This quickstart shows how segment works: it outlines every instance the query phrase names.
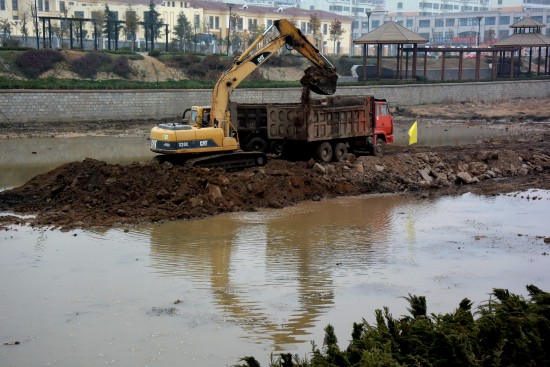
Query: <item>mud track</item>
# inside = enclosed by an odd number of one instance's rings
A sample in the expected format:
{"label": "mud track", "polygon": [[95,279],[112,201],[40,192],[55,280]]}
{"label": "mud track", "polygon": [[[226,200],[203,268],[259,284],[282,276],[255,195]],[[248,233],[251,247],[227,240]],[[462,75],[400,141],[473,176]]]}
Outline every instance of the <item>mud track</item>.
{"label": "mud track", "polygon": [[468,191],[484,194],[494,194],[529,189],[550,189],[550,132],[542,132],[528,137],[498,139],[457,147],[390,147],[384,157],[365,156],[356,158],[350,154],[347,161],[324,165],[314,162],[290,162],[273,158],[264,167],[232,172],[216,169],[185,168],[166,162],[161,164],[154,161],[123,166],[90,159],[66,164],[32,179],[20,187],[0,193],[0,211],[34,215],[30,218],[8,215],[0,216],[0,226],[23,224],[64,228],[110,227],[116,225],[200,218],[228,212],[253,211],[262,208],[282,208],[306,200],[320,200],[339,196],[379,193],[401,193],[423,197],[458,194]]}

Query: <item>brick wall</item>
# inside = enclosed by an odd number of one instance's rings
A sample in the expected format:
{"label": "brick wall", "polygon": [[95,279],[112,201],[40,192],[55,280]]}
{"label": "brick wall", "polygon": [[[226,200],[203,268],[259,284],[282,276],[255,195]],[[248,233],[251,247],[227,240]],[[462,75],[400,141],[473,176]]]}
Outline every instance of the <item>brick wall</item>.
{"label": "brick wall", "polygon": [[[34,121],[42,122],[153,119],[175,119],[180,116],[184,108],[193,105],[210,105],[211,90],[137,90],[115,91],[46,91],[24,90],[0,90],[0,123],[16,123]],[[535,81],[510,81],[467,83],[373,86],[339,86],[336,95],[371,95],[386,99],[392,104],[404,106],[418,104],[480,100],[489,101],[514,98],[550,98],[550,81],[539,80]],[[300,101],[301,88],[288,88],[286,89],[237,89],[232,96],[232,101],[251,103],[295,103]]]}

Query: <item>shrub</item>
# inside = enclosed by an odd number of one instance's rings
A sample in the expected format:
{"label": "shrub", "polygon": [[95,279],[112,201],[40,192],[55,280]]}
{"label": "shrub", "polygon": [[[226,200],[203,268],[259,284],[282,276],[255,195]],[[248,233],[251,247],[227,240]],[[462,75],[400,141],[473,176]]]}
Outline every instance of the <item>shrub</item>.
{"label": "shrub", "polygon": [[219,56],[215,55],[211,54],[213,55],[207,55],[203,60],[203,64],[207,66],[210,70],[223,70],[227,68],[227,66],[225,62],[221,60]]}
{"label": "shrub", "polygon": [[191,65],[187,70],[187,73],[190,78],[195,79],[201,78],[205,77],[208,71],[207,67],[202,64],[199,63]]}
{"label": "shrub", "polygon": [[57,62],[63,61],[63,56],[59,51],[51,49],[44,49],[38,50],[32,49],[22,53],[17,56],[15,61],[17,66],[20,68],[24,75],[30,78],[35,79],[43,73],[53,68]]}
{"label": "shrub", "polygon": [[132,74],[132,70],[127,57],[123,56],[116,58],[112,63],[112,70],[115,74],[125,78],[127,78]]}
{"label": "shrub", "polygon": [[111,57],[105,53],[97,52],[91,52],[78,59],[76,59],[70,62],[70,69],[81,77],[86,78],[94,79],[95,77],[102,67],[108,66],[111,62]]}
{"label": "shrub", "polygon": [[208,80],[212,81],[216,81],[220,78],[221,74],[221,72],[217,70],[209,70],[206,74],[205,79]]}
{"label": "shrub", "polygon": [[149,51],[148,56],[155,57],[157,57],[161,55],[161,51],[157,49],[152,49],[154,50]]}

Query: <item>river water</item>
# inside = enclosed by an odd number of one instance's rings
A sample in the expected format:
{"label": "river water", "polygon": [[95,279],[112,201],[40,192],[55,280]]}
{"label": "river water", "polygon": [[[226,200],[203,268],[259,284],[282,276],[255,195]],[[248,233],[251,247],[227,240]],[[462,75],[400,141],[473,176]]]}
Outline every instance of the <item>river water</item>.
{"label": "river water", "polygon": [[[524,295],[527,283],[550,290],[550,248],[542,239],[549,236],[550,191],[535,190],[489,197],[471,195],[421,200],[394,195],[363,196],[304,203],[286,209],[227,214],[207,219],[97,230],[61,231],[18,227],[0,233],[0,343],[0,365],[5,366],[137,366],[225,366],[235,364],[243,356],[252,355],[267,367],[270,353],[287,352],[306,357],[314,340],[321,347],[325,325],[334,325],[341,347],[347,347],[353,322],[374,321],[374,311],[387,305],[395,317],[407,314],[405,297],[410,294],[427,296],[429,313],[452,312],[465,296],[478,305],[487,300],[492,289],[499,286]],[[63,148],[59,156],[76,156],[85,149],[86,141],[68,150],[66,142],[53,140]],[[20,185],[25,178],[15,175],[1,183],[5,187]],[[43,153],[41,164],[59,164],[52,156],[50,163]],[[126,144],[114,139],[113,143],[124,153]],[[142,153],[128,152],[122,161],[136,157]],[[93,153],[102,155],[106,146],[92,148]],[[38,157],[39,143],[32,146]],[[29,173],[37,166],[28,164]],[[24,159],[20,170],[26,172]]]}

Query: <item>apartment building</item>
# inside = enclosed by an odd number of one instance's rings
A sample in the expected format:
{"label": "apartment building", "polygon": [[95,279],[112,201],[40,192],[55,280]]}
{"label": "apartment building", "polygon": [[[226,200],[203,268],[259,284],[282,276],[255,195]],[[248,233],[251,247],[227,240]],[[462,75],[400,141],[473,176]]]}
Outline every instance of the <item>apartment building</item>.
{"label": "apartment building", "polygon": [[[349,54],[351,44],[351,18],[320,10],[309,10],[295,7],[269,6],[262,6],[243,3],[239,4],[196,0],[186,1],[165,0],[156,3],[156,9],[169,30],[169,40],[173,37],[172,33],[180,12],[183,12],[190,23],[194,33],[209,34],[220,40],[225,40],[230,32],[238,32],[249,37],[259,28],[271,26],[276,19],[285,18],[290,20],[300,28],[302,32],[313,40],[313,32],[310,22],[311,15],[315,14],[321,21],[320,33],[315,41],[323,52],[329,54]],[[24,3],[20,0],[0,0],[0,19],[8,19],[12,25],[11,36],[22,36],[22,23],[25,22],[30,38],[35,35],[31,7],[38,9],[38,17],[48,17],[92,19],[105,10],[106,4],[118,20],[124,21],[127,12],[134,11],[141,20],[146,19],[146,15],[149,10],[149,2],[145,0],[104,1],[90,0],[31,0]],[[331,23],[339,21],[344,32],[337,40],[331,39],[330,33]],[[95,36],[92,22],[86,21],[83,25],[85,38],[89,40]],[[145,31],[140,29],[137,35],[138,39],[144,41]],[[234,18],[233,29],[229,30],[230,15]],[[62,20],[51,20],[48,24],[61,24]],[[102,38],[100,48],[105,47],[105,39]],[[165,42],[164,35],[155,42]],[[125,40],[127,36],[120,34],[120,39]],[[45,25],[40,23],[40,34]],[[59,47],[59,43],[54,43],[54,47]],[[33,46],[32,41],[27,44]]]}

